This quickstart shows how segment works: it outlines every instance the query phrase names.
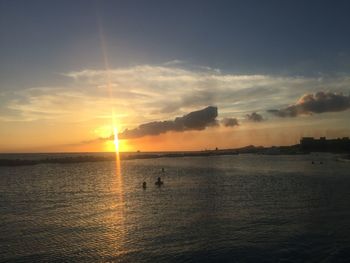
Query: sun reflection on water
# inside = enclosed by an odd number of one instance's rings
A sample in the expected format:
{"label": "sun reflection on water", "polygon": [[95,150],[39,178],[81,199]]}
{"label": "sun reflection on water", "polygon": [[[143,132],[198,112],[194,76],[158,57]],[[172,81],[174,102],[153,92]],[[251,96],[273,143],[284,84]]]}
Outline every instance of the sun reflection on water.
{"label": "sun reflection on water", "polygon": [[110,190],[113,197],[114,198],[108,199],[109,203],[105,205],[107,205],[111,212],[107,214],[104,218],[104,225],[109,226],[106,235],[106,239],[111,241],[110,245],[115,252],[112,252],[116,255],[121,255],[127,252],[125,245],[127,236],[127,230],[125,222],[125,206],[124,193],[123,178],[121,166],[120,151],[119,153],[118,131],[116,127],[113,130],[114,135],[115,155],[114,169],[112,169]]}

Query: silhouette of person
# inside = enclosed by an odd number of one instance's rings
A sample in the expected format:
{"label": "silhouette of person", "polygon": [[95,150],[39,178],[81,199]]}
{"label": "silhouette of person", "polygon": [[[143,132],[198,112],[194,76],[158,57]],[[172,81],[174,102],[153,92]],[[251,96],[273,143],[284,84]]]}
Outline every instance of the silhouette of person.
{"label": "silhouette of person", "polygon": [[144,181],[142,186],[144,190],[145,188],[146,190],[147,185],[148,184]]}
{"label": "silhouette of person", "polygon": [[157,182],[156,180],[155,185],[159,186],[159,188],[162,184],[163,186],[163,182],[162,182],[160,177],[158,177]]}

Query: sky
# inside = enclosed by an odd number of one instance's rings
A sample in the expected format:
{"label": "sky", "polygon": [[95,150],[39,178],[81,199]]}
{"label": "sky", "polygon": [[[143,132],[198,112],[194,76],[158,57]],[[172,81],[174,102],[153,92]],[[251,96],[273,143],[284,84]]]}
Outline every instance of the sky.
{"label": "sky", "polygon": [[133,1],[72,0],[48,1],[0,0],[0,152],[81,152],[114,151],[114,131],[118,130],[120,151],[153,151],[198,150],[218,148],[234,148],[249,145],[289,145],[298,143],[302,136],[326,136],[332,138],[350,136],[349,110],[350,106],[350,1],[206,1],[202,0],[170,1]]}

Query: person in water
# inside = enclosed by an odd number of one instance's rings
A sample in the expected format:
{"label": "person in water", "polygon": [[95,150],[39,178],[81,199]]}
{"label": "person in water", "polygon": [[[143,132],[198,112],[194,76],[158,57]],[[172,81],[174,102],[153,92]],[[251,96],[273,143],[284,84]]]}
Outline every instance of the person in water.
{"label": "person in water", "polygon": [[144,181],[142,186],[144,190],[145,188],[146,190],[147,185],[148,184]]}
{"label": "person in water", "polygon": [[163,182],[162,182],[160,177],[158,177],[157,182],[156,180],[155,185],[159,186],[163,185]]}

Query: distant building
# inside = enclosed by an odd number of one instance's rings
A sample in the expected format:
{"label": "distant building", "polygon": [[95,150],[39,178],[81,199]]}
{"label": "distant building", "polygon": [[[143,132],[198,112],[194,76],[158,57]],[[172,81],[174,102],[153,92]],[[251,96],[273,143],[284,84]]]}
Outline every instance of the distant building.
{"label": "distant building", "polygon": [[300,145],[302,150],[306,151],[321,152],[350,152],[350,141],[349,137],[346,137],[334,139],[328,139],[327,141],[326,137],[321,137],[318,139],[316,139],[312,137],[303,137],[300,141]]}

